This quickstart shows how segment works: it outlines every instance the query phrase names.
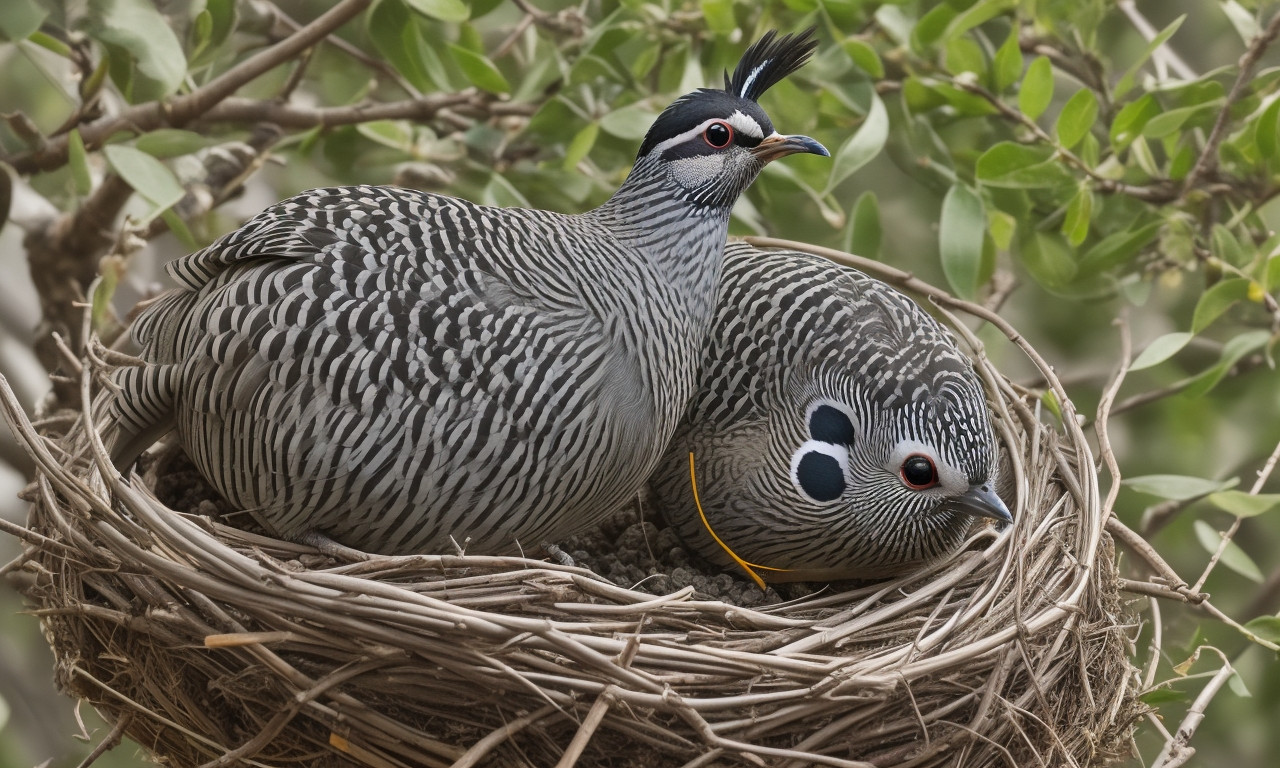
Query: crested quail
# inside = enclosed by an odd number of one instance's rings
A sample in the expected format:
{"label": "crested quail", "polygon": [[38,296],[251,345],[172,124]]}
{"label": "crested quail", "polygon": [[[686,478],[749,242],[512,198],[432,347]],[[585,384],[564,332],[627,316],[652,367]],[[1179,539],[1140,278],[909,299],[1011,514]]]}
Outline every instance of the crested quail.
{"label": "crested quail", "polygon": [[697,392],[654,477],[653,486],[665,516],[688,546],[723,567],[742,566],[753,579],[777,581],[881,577],[901,572],[956,549],[966,536],[976,515],[1011,522],[1009,510],[994,491],[998,461],[997,446],[981,384],[970,363],[943,328],[908,298],[878,280],[812,255],[789,251],[762,251],[740,242],[727,245],[718,308],[705,352]]}
{"label": "crested quail", "polygon": [[829,154],[815,139],[778,134],[757,100],[764,91],[803,65],[817,45],[810,30],[797,36],[768,33],[748,50],[723,89],[700,89],[677,100],[656,118],[621,189],[599,208],[577,215],[476,205],[463,200],[397,188],[366,186],[312,190],[278,203],[208,247],[169,265],[179,287],[159,297],[138,318],[133,329],[145,364],[120,370],[113,457],[121,467],[171,427],[194,464],[222,496],[278,537],[332,542],[377,554],[451,551],[455,542],[474,554],[516,552],[574,533],[626,502],[651,474],[694,390],[701,351],[712,316],[731,207],[768,161],[794,153]]}

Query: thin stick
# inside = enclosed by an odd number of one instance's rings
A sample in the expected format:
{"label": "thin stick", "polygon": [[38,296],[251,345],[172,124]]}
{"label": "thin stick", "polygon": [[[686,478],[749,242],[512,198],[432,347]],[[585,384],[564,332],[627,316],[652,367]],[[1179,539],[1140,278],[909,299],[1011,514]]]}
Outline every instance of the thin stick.
{"label": "thin stick", "polygon": [[127,711],[121,715],[105,738],[97,744],[94,748],[79,764],[76,768],[89,768],[97,759],[116,747],[122,739],[127,729],[132,722],[135,716],[133,712]]}
{"label": "thin stick", "polygon": [[[1226,532],[1222,534],[1222,540],[1210,559],[1201,575],[1193,587],[1193,591],[1199,592],[1212,571],[1216,566],[1234,536],[1238,531],[1243,520],[1241,516],[1236,516],[1232,524]],[[1259,493],[1280,459],[1280,444],[1279,442],[1258,474],[1249,494],[1255,496]]]}
{"label": "thin stick", "polygon": [[1171,740],[1167,742],[1152,768],[1176,768],[1183,765],[1195,754],[1196,750],[1187,745],[1203,720],[1208,705],[1220,690],[1236,672],[1228,660],[1223,655],[1223,666],[1199,694],[1186,714]]}
{"label": "thin stick", "polygon": [[1201,153],[1192,169],[1186,176],[1182,185],[1182,196],[1195,189],[1201,178],[1213,170],[1217,164],[1217,151],[1226,133],[1226,128],[1230,120],[1232,106],[1241,99],[1252,78],[1253,71],[1263,54],[1280,33],[1280,13],[1277,13],[1270,21],[1265,29],[1252,41],[1238,62],[1239,72],[1225,102],[1221,107],[1216,121]]}

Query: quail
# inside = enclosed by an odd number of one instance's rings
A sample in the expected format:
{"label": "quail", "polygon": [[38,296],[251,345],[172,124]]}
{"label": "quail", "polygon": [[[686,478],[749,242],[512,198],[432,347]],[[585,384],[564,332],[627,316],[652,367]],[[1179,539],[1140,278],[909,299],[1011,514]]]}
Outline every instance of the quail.
{"label": "quail", "polygon": [[1011,522],[1009,509],[994,491],[999,454],[983,389],[970,361],[940,324],[900,292],[853,269],[801,252],[759,250],[741,242],[726,247],[719,303],[705,351],[697,391],[651,483],[665,516],[689,548],[724,567],[742,566],[757,582],[882,577],[902,572],[957,549],[978,517]]}
{"label": "quail", "polygon": [[478,205],[459,199],[393,187],[359,186],[311,190],[276,204],[208,247],[168,265],[178,287],[152,301],[132,326],[143,364],[118,371],[113,459],[122,467],[170,428],[198,470],[225,499],[279,538],[327,541],[371,553],[518,553],[576,532],[624,504],[649,477],[691,396],[714,306],[731,206],[769,161],[794,153],[829,154],[807,136],[779,134],[757,101],[767,89],[803,65],[817,46],[810,30],[797,35],[768,33],[747,50],[723,89],[700,89],[676,100],[655,119],[622,186],[600,207],[579,215]]}

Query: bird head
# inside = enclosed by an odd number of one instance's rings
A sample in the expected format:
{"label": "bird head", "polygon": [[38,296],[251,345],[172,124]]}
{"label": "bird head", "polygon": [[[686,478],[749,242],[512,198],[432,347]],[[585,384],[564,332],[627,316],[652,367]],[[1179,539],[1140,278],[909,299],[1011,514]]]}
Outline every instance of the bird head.
{"label": "bird head", "polygon": [[[772,432],[781,452],[790,449],[789,482],[799,509],[824,522],[833,545],[817,559],[832,562],[855,562],[882,576],[932,559],[958,546],[977,517],[1012,523],[1010,510],[996,493],[998,449],[983,389],[971,365],[940,326],[906,298],[869,279],[859,298],[849,303],[861,317],[841,336],[847,341],[799,387],[794,386],[791,413],[778,416],[793,422]],[[848,550],[838,554],[837,540]]]}
{"label": "bird head", "polygon": [[663,508],[688,546],[717,563],[752,568],[769,581],[881,578],[903,572],[955,551],[981,518],[1009,523],[1012,514],[995,492],[1000,453],[981,381],[951,335],[918,305],[889,286],[853,270],[801,253],[763,251],[732,242],[727,249],[718,314],[700,384],[685,427],[673,443],[654,484]]}
{"label": "bird head", "polygon": [[768,162],[797,152],[829,156],[829,152],[818,142],[806,136],[779,134],[757,100],[767,89],[801,67],[809,58],[816,47],[812,28],[799,34],[779,37],[771,30],[748,49],[732,75],[725,73],[725,89],[699,89],[678,99],[661,113],[648,132],[637,156],[637,166],[662,171],[683,196],[700,204],[730,207]]}

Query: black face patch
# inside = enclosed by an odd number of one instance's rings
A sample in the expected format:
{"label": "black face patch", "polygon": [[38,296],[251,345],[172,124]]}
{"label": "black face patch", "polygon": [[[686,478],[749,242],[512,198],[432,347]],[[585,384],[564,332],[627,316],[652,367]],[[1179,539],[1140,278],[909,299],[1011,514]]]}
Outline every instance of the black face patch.
{"label": "black face patch", "polygon": [[820,502],[829,502],[840,498],[845,489],[843,470],[838,459],[814,449],[802,455],[796,467],[796,478],[801,490],[813,499]]}
{"label": "black face patch", "polygon": [[847,414],[830,405],[821,405],[812,412],[809,418],[809,432],[812,440],[846,446],[852,445],[854,441],[854,429],[851,421]]}
{"label": "black face patch", "polygon": [[[679,135],[712,119],[728,120],[736,112],[741,112],[754,120],[761,128],[764,137],[774,132],[772,123],[761,107],[753,101],[742,99],[722,91],[711,89],[701,89],[682,97],[661,113],[650,128],[636,157],[644,157],[659,143]],[[749,148],[760,143],[762,137],[750,136],[741,131],[734,131],[732,142]],[[701,145],[700,153],[712,150],[700,137],[695,137],[694,146]]]}

